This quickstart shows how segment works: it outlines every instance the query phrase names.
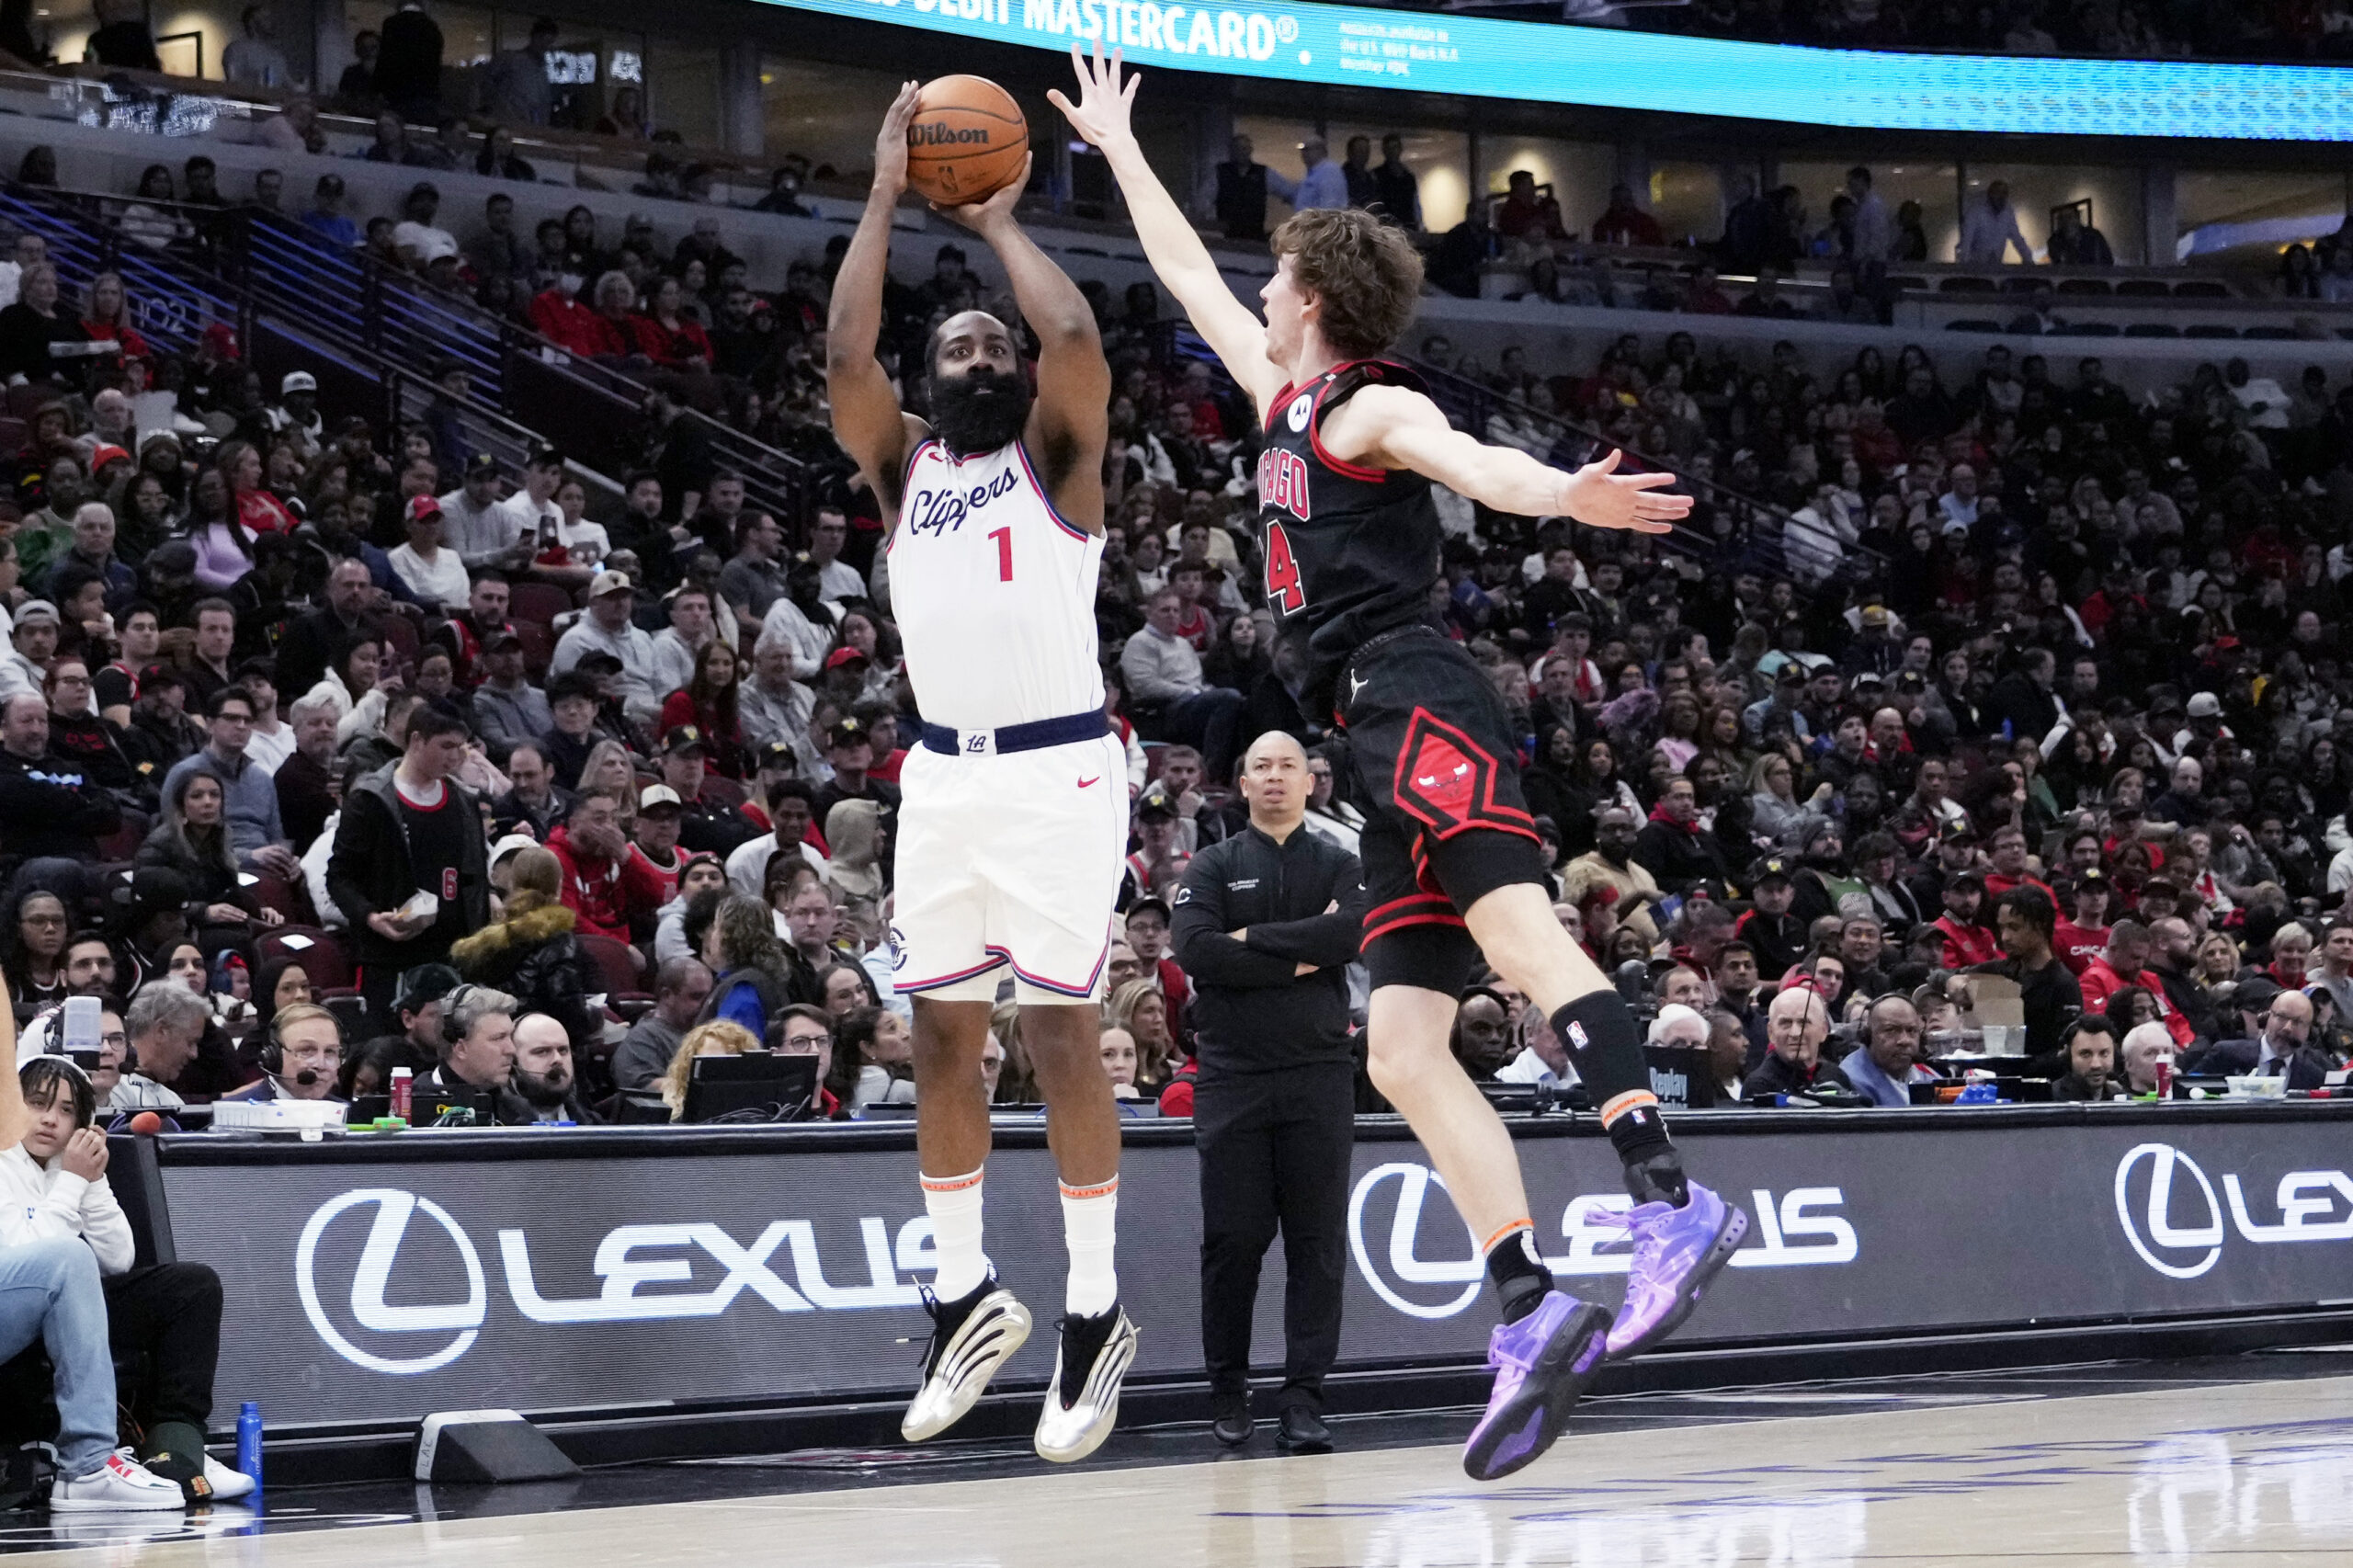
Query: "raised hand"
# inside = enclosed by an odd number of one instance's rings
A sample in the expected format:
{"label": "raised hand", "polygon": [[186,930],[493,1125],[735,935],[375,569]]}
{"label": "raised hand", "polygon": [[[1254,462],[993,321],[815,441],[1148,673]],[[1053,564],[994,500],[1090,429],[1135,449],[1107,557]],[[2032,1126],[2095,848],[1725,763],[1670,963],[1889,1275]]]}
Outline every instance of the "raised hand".
{"label": "raised hand", "polygon": [[1677,481],[1674,475],[1663,473],[1617,474],[1623,453],[1614,449],[1604,457],[1563,478],[1560,512],[1589,526],[1658,534],[1671,533],[1673,522],[1688,515],[1695,502],[1689,495],[1660,493]]}
{"label": "raised hand", "polygon": [[877,138],[875,158],[875,186],[894,195],[906,188],[908,151],[907,130],[915,111],[920,84],[912,80],[904,82],[888,111]]}
{"label": "raised hand", "polygon": [[1049,101],[1062,111],[1083,138],[1097,147],[1131,137],[1131,107],[1141,80],[1141,74],[1123,74],[1121,52],[1115,48],[1107,62],[1099,36],[1095,41],[1092,60],[1086,56],[1074,41],[1071,54],[1081,89],[1080,100],[1075,107],[1058,88],[1048,91]]}

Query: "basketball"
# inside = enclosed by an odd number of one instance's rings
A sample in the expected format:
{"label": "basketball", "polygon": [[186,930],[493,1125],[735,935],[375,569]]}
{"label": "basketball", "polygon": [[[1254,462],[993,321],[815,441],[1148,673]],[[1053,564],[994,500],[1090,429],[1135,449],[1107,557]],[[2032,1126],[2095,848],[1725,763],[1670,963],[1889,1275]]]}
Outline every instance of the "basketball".
{"label": "basketball", "polygon": [[929,81],[920,90],[914,119],[909,126],[908,182],[923,196],[944,207],[983,201],[1020,177],[1029,152],[1026,119],[1010,94],[991,80],[969,74],[952,74]]}

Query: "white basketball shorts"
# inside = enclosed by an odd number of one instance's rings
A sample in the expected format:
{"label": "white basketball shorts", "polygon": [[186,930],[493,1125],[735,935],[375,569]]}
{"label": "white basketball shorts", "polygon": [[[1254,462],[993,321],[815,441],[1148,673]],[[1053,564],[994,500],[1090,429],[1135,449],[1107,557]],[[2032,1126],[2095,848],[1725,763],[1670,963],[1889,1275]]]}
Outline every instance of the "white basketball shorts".
{"label": "white basketball shorts", "polygon": [[1054,1005],[1095,1000],[1100,996],[1130,818],[1125,751],[1117,737],[1108,736],[1006,755],[949,756],[917,744],[903,763],[894,881],[893,982],[896,991],[947,1001],[991,1001],[1008,965],[1021,1003]]}

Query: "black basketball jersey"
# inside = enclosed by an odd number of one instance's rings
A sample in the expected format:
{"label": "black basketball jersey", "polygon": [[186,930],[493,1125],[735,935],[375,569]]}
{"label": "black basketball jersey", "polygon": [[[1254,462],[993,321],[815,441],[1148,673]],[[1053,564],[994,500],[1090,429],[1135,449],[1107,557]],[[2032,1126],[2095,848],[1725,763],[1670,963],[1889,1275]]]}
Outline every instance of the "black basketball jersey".
{"label": "black basketball jersey", "polygon": [[1256,475],[1264,528],[1265,591],[1281,642],[1280,673],[1310,712],[1328,710],[1330,688],[1353,651],[1380,634],[1415,622],[1431,622],[1430,589],[1439,572],[1440,523],[1427,478],[1409,471],[1379,469],[1344,461],[1326,453],[1320,440],[1320,421],[1362,387],[1377,382],[1426,392],[1425,383],[1408,368],[1377,359],[1341,364],[1297,389],[1287,386],[1275,401]]}

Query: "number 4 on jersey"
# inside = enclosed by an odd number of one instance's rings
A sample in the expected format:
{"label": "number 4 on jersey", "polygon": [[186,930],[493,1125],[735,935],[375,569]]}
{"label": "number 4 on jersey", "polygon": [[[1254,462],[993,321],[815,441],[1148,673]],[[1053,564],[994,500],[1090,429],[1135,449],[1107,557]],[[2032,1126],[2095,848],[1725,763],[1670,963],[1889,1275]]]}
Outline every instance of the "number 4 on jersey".
{"label": "number 4 on jersey", "polygon": [[1280,614],[1293,613],[1303,608],[1305,597],[1300,571],[1283,523],[1269,522],[1266,545],[1265,586],[1269,604]]}

